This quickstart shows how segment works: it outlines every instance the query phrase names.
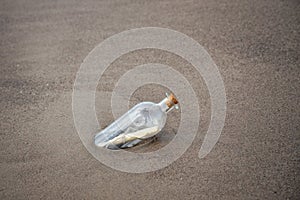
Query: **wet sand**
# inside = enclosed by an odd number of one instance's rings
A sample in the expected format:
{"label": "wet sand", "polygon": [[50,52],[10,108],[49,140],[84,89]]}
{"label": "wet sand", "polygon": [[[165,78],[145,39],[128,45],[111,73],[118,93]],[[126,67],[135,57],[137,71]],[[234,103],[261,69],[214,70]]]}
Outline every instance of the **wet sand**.
{"label": "wet sand", "polygon": [[[179,0],[171,1],[97,1],[93,0],[81,1],[72,0],[60,1],[14,1],[4,0],[0,2],[1,16],[1,37],[0,100],[1,109],[0,132],[1,166],[0,199],[300,199],[299,153],[300,137],[300,102],[299,33],[300,29],[299,2],[295,0],[287,1],[272,0],[260,1],[183,1]],[[124,55],[113,63],[99,83],[97,90],[96,107],[98,116],[105,127],[113,120],[110,108],[110,96],[116,81],[129,69],[140,64],[152,62],[168,64],[183,74],[193,86],[200,103],[201,119],[197,136],[192,145],[182,157],[164,169],[143,174],[130,174],[114,170],[100,163],[86,150],[79,138],[74,125],[72,113],[72,91],[76,73],[87,54],[99,43],[112,35],[125,30],[147,26],[155,26],[173,29],[186,34],[204,46],[218,66],[224,81],[227,98],[227,115],[224,129],[217,144],[208,156],[200,160],[197,156],[210,121],[210,99],[204,81],[186,61],[175,55],[157,50],[143,50]],[[153,151],[168,143],[176,133],[181,114],[174,111],[169,117],[162,137],[155,140],[144,149],[135,149],[139,151]],[[137,90],[131,100],[131,106],[141,101],[148,100],[158,102],[164,95],[165,89],[154,85],[148,85]]]}

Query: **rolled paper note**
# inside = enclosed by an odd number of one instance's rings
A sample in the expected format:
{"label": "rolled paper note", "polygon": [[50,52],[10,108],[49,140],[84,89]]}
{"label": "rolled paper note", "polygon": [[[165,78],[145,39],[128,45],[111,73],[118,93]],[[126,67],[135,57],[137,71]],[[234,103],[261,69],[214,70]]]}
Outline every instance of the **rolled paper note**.
{"label": "rolled paper note", "polygon": [[155,135],[159,132],[159,130],[158,126],[153,126],[155,127],[146,128],[135,132],[124,134],[122,134],[112,139],[105,144],[112,145],[117,145],[115,146],[122,144],[138,139],[146,139],[151,137]]}

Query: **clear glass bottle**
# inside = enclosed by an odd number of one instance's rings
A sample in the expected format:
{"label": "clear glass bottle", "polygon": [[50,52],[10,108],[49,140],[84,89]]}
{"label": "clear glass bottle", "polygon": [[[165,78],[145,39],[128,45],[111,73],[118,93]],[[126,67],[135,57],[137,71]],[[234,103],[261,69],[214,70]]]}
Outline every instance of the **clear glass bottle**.
{"label": "clear glass bottle", "polygon": [[165,94],[168,96],[159,103],[145,102],[139,103],[123,115],[110,125],[96,135],[94,139],[95,145],[101,147],[112,149],[126,148],[131,147],[137,144],[143,140],[152,137],[162,130],[166,122],[167,113],[175,107],[177,110],[178,106],[178,102],[173,94]]}

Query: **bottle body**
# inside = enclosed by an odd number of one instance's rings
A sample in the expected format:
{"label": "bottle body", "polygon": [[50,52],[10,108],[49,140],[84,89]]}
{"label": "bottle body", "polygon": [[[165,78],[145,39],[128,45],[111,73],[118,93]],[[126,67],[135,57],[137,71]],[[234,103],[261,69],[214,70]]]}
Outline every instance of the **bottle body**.
{"label": "bottle body", "polygon": [[143,139],[146,139],[151,137],[158,133],[164,127],[166,120],[167,114],[163,111],[159,105],[151,102],[142,102],[135,106],[122,116],[95,136],[95,145],[112,149],[131,147],[131,146],[135,145]]}
{"label": "bottle body", "polygon": [[162,130],[166,122],[167,114],[173,107],[178,108],[177,105],[178,101],[173,94],[169,95],[167,93],[167,97],[159,103],[147,102],[143,102],[136,105],[110,125],[100,132],[95,136],[94,141],[96,146],[101,147],[112,149],[115,149],[131,147],[137,144],[143,140],[152,137]]}

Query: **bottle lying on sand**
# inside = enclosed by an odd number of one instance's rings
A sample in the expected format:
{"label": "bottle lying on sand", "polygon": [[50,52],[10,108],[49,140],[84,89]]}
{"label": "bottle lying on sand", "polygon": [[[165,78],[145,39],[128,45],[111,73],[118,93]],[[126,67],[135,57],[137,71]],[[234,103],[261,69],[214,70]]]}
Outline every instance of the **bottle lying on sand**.
{"label": "bottle lying on sand", "polygon": [[154,136],[161,131],[164,126],[166,122],[167,114],[170,111],[174,108],[178,109],[178,102],[173,94],[165,94],[168,96],[159,103],[145,102],[139,103],[123,115],[110,125],[96,135],[94,139],[95,145],[101,147],[112,149],[128,148],[133,146],[137,144],[143,140]]}

